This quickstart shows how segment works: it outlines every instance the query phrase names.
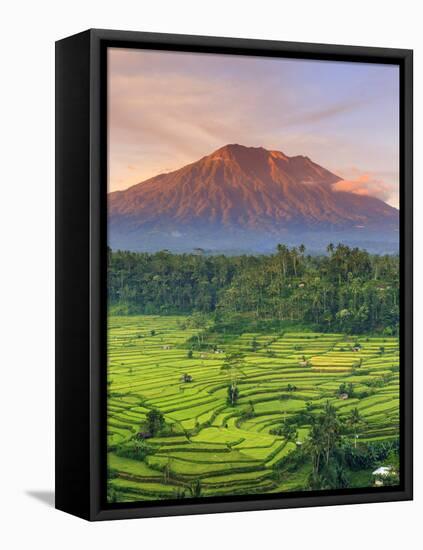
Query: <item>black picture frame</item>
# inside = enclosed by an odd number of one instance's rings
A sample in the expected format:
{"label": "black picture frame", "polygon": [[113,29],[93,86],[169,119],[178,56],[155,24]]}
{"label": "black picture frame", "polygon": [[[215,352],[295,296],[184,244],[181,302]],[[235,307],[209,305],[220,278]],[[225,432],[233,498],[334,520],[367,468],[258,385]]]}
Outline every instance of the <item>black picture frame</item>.
{"label": "black picture frame", "polygon": [[[56,508],[88,520],[99,520],[317,506],[412,500],[413,461],[412,320],[412,188],[413,144],[412,114],[413,88],[413,55],[411,50],[270,41],[91,29],[56,42]],[[107,312],[106,261],[107,224],[106,196],[107,161],[106,50],[111,46],[116,47],[242,55],[397,64],[400,69],[400,262],[401,275],[400,404],[401,486],[373,488],[242,497],[107,505],[105,498],[106,476],[105,456],[106,424],[106,316]]]}

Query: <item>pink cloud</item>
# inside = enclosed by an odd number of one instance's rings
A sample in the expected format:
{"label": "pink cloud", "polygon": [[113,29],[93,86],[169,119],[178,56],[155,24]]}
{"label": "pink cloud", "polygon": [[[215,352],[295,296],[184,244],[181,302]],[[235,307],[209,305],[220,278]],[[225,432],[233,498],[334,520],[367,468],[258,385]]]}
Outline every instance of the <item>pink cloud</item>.
{"label": "pink cloud", "polygon": [[392,193],[392,186],[382,180],[372,177],[368,174],[362,174],[354,178],[341,180],[333,185],[333,190],[338,191],[351,192],[359,195],[372,196],[385,201],[389,199]]}

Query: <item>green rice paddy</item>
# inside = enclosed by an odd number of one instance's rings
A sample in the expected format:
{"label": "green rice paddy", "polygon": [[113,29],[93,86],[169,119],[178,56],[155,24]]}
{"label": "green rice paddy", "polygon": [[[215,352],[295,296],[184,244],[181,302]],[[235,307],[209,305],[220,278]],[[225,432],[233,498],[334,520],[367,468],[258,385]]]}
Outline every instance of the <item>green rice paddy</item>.
{"label": "green rice paddy", "polygon": [[[177,498],[182,492],[189,492],[195,483],[201,482],[201,496],[222,496],[303,490],[309,473],[307,464],[293,471],[283,469],[284,462],[297,445],[306,442],[309,426],[299,425],[297,442],[269,433],[291,415],[306,411],[311,405],[317,413],[329,399],[342,417],[357,407],[363,420],[358,431],[358,443],[399,437],[399,339],[392,337],[347,337],[342,334],[307,332],[287,332],[269,335],[246,333],[234,338],[217,350],[205,352],[195,351],[189,359],[187,342],[199,329],[181,328],[182,316],[111,316],[109,320],[108,344],[108,445],[109,489],[119,495],[119,501],[133,501]],[[123,457],[117,450],[134,442],[148,411],[157,408],[164,414],[167,432],[145,440],[150,452],[141,460]],[[240,398],[234,407],[227,405],[227,388],[234,375],[222,368],[226,354],[238,350],[245,354],[245,363],[235,376]],[[354,396],[347,399],[338,398],[337,391],[341,383],[353,384]],[[180,379],[185,372],[193,378],[189,384]],[[357,352],[352,349],[357,342],[362,346]],[[253,338],[256,342],[255,352],[251,345]]]}

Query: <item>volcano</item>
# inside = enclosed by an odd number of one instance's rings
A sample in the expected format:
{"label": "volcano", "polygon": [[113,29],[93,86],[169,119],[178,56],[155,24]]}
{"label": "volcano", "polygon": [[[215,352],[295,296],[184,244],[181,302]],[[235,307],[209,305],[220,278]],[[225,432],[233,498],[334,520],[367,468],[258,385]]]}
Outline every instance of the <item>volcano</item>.
{"label": "volcano", "polygon": [[399,211],[375,197],[337,190],[333,187],[341,178],[315,163],[306,156],[288,156],[281,152],[234,144],[225,146],[193,163],[171,172],[158,175],[122,191],[111,192],[108,196],[109,244],[110,248],[138,251],[154,251],[165,249],[177,252],[188,252],[198,248],[213,252],[237,253],[242,252],[262,253],[269,252],[279,243],[294,245],[302,243],[317,252],[325,249],[328,242],[337,242],[366,248],[371,251],[387,253],[398,251]]}

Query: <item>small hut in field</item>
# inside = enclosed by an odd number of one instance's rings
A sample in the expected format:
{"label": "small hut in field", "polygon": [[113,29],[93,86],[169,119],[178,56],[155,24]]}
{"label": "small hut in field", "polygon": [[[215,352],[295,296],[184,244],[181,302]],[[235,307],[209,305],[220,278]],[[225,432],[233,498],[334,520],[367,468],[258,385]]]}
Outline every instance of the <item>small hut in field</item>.
{"label": "small hut in field", "polygon": [[393,467],[391,466],[381,466],[372,472],[373,477],[374,476],[389,477],[393,472]]}
{"label": "small hut in field", "polygon": [[372,472],[372,476],[375,478],[374,482],[374,486],[379,487],[383,486],[384,484],[384,479],[388,479],[391,475],[395,474],[394,468],[391,466],[381,466]]}

